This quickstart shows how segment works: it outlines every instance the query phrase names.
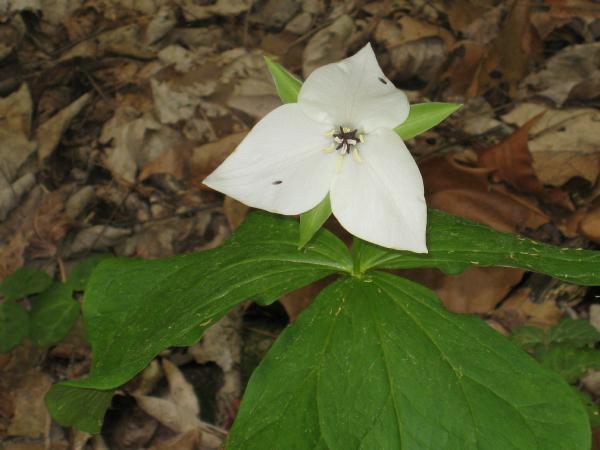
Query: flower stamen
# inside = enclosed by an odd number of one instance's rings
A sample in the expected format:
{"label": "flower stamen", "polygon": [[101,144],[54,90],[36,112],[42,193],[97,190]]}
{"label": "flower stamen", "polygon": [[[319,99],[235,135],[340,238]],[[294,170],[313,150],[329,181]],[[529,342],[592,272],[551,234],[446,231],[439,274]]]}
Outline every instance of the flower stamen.
{"label": "flower stamen", "polygon": [[336,147],[334,143],[332,143],[327,147],[323,149],[323,152],[327,153],[331,153],[335,151]]}
{"label": "flower stamen", "polygon": [[341,155],[340,154],[336,160],[336,173],[340,174],[344,160],[344,157]]}
{"label": "flower stamen", "polygon": [[[340,126],[339,129],[332,134],[333,140],[332,146],[330,146],[325,150],[328,154],[332,151],[331,149],[334,145],[335,150],[339,150],[339,155],[343,157],[348,154],[352,154],[354,160],[359,163],[363,161],[359,153],[359,150],[357,146],[360,143],[364,143],[365,139],[363,134],[357,134],[358,130]],[[340,164],[338,168],[342,168]]]}

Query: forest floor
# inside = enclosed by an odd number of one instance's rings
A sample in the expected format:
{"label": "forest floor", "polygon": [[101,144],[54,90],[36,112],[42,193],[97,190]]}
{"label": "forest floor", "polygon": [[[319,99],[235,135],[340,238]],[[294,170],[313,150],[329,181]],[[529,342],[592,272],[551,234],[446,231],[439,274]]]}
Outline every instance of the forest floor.
{"label": "forest floor", "polygon": [[[241,223],[249,208],[204,187],[201,182],[231,152],[260,118],[280,104],[263,58],[267,54],[303,79],[318,66],[343,59],[371,41],[385,74],[415,102],[439,101],[464,103],[464,107],[443,124],[407,142],[424,176],[428,205],[508,231],[564,246],[597,248],[600,243],[600,13],[599,3],[572,0],[520,1],[478,0],[425,1],[209,0],[0,0],[0,280],[22,266],[35,266],[62,282],[75,264],[101,251],[129,257],[158,258],[216,247]],[[246,381],[279,332],[307,306],[318,287],[310,286],[265,308],[249,303],[229,314],[195,346],[164,351],[147,370],[117,392],[100,435],[94,436],[61,427],[50,419],[42,399],[53,382],[85,376],[92,358],[79,320],[64,340],[49,347],[37,347],[27,340],[0,357],[0,443],[6,450],[63,449],[171,449],[218,448],[235,415]],[[405,273],[434,289],[451,311],[478,314],[505,336],[525,325],[552,328],[565,316],[587,321],[600,330],[600,290],[578,287],[515,269],[473,267],[454,277],[431,269]],[[178,388],[200,412],[201,426],[178,422],[180,403],[156,410],[145,397],[169,398],[169,389]],[[595,400],[600,394],[600,359],[585,366],[574,383]]]}

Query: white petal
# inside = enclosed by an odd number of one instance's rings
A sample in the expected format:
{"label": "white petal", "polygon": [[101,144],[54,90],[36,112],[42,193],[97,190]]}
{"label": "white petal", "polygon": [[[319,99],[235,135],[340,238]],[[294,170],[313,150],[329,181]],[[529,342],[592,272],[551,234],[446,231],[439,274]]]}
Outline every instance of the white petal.
{"label": "white petal", "polygon": [[325,134],[332,127],[314,121],[305,115],[297,104],[287,104],[279,107],[265,116],[250,132],[233,153],[212,173],[203,182],[208,186],[250,206],[281,214],[290,215],[300,214],[314,207],[326,196],[335,172],[335,154],[322,151],[332,142]]}
{"label": "white petal", "polygon": [[346,156],[341,171],[332,184],[330,195],[333,213],[343,227],[352,234],[362,239],[384,247],[421,253],[427,253],[425,234],[426,230],[427,214],[422,177],[414,160],[403,142],[391,129],[380,129],[365,137],[365,143],[359,146],[362,163]]}
{"label": "white petal", "polygon": [[298,101],[307,115],[317,120],[358,129],[362,132],[370,132],[380,127],[393,128],[405,121],[409,112],[409,104],[405,94],[394,86],[385,76],[378,64],[371,45],[367,44],[355,55],[340,62],[326,65],[313,71],[303,84],[299,94]]}

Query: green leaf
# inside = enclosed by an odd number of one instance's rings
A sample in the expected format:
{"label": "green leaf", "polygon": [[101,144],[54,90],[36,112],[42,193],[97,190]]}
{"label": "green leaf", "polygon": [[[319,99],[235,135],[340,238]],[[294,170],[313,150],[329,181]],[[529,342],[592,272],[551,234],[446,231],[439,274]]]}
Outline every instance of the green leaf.
{"label": "green leaf", "polygon": [[289,72],[282,66],[265,56],[265,60],[267,67],[271,74],[278,94],[283,103],[293,103],[297,102],[298,94],[302,85],[302,82]]}
{"label": "green leaf", "polygon": [[53,345],[61,340],[67,335],[79,316],[80,304],[72,298],[73,290],[71,285],[57,282],[37,297],[30,312],[30,328],[29,337],[34,344],[38,346],[48,346]]}
{"label": "green leaf", "polygon": [[110,254],[106,253],[99,253],[88,257],[81,262],[74,268],[70,272],[66,283],[70,285],[73,291],[83,291],[92,272],[99,263],[105,260],[114,257]]}
{"label": "green leaf", "polygon": [[0,306],[0,353],[7,352],[19,344],[24,337],[27,336],[29,329],[29,318],[28,314],[23,307],[13,301],[9,301],[5,300]]}
{"label": "green leaf", "polygon": [[52,279],[44,272],[38,269],[31,267],[22,267],[6,277],[0,284],[0,292],[4,295],[5,301],[21,299],[29,295],[40,293],[49,287],[52,283]]}
{"label": "green leaf", "polygon": [[409,115],[405,122],[398,126],[394,130],[402,139],[407,140],[436,126],[457,110],[463,106],[462,104],[452,103],[447,103],[431,102],[429,103],[421,103],[411,105]]}
{"label": "green leaf", "polygon": [[545,340],[545,334],[543,329],[541,328],[530,326],[523,326],[513,330],[511,337],[511,339],[524,349],[529,349],[534,348],[539,345],[544,344]]}
{"label": "green leaf", "polygon": [[591,346],[600,340],[600,333],[587,320],[576,320],[569,318],[564,318],[559,324],[549,330],[549,343],[560,343],[569,345],[575,347]]}
{"label": "green leaf", "polygon": [[298,247],[301,249],[310,241],[315,234],[323,225],[327,220],[331,214],[331,207],[329,193],[316,207],[300,215],[299,242]]}
{"label": "green leaf", "polygon": [[282,333],[250,380],[236,420],[229,434],[228,449],[292,448],[297,449],[382,449],[425,450],[453,449],[470,450],[545,449],[586,450],[590,449],[590,431],[587,417],[580,401],[564,381],[538,364],[533,359],[478,318],[448,312],[431,291],[412,282],[385,273],[375,273],[361,280],[347,279],[329,285],[297,321]]}
{"label": "green leaf", "polygon": [[589,421],[592,428],[599,427],[600,425],[600,410],[598,406],[594,400],[588,394],[581,391],[574,386],[573,389],[581,401],[588,414]]}
{"label": "green leaf", "polygon": [[592,348],[576,348],[567,344],[555,344],[543,349],[538,349],[534,355],[539,362],[544,366],[560,375],[569,383],[574,383],[579,379],[590,369],[600,370],[600,352]]}
{"label": "green leaf", "polygon": [[564,281],[585,285],[600,285],[600,252],[587,250],[555,247],[514,234],[499,232],[480,224],[436,210],[430,209],[428,215],[427,238],[428,254],[419,254],[406,251],[396,251],[361,241],[354,253],[358,259],[358,267],[362,273],[375,268],[386,269],[415,268],[433,267],[450,274],[458,274],[470,265],[486,267],[497,266],[519,268],[546,274]]}
{"label": "green leaf", "polygon": [[[298,223],[294,219],[260,213],[250,215],[226,243],[217,249],[160,260],[136,260],[115,258],[102,262],[93,273],[88,283],[83,306],[84,319],[87,335],[93,349],[93,362],[90,378],[60,383],[61,388],[111,390],[126,382],[147,365],[159,352],[168,347],[190,345],[197,341],[205,329],[217,321],[233,307],[247,299],[275,300],[285,293],[308,284],[335,272],[351,273],[352,261],[346,245],[324,229],[305,250],[298,251]],[[78,396],[53,396],[53,409],[81,409],[81,404],[63,405]],[[90,432],[97,432],[99,428],[89,428],[75,416],[69,424]]]}
{"label": "green leaf", "polygon": [[115,390],[75,389],[65,385],[57,384],[52,387],[44,399],[49,412],[53,418],[60,424],[66,427],[76,423],[81,430],[93,430],[89,432],[99,432],[101,429],[104,415],[109,405]]}

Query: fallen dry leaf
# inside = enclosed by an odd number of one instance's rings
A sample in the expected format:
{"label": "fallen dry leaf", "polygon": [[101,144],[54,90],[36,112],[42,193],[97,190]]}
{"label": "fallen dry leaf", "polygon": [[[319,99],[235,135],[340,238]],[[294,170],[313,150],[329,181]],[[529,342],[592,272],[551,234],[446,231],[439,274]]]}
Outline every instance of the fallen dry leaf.
{"label": "fallen dry leaf", "polygon": [[520,270],[494,267],[490,268],[470,267],[457,276],[448,276],[437,270],[418,270],[410,271],[408,277],[413,280],[421,283],[434,290],[449,310],[457,313],[490,314],[511,290],[516,285],[521,281],[524,271]]}
{"label": "fallen dry leaf", "polygon": [[142,181],[155,174],[168,174],[179,180],[183,180],[187,178],[187,171],[192,152],[191,143],[187,142],[174,145],[162,153],[156,158],[144,164],[139,173],[139,179]]}
{"label": "fallen dry leaf", "polygon": [[586,213],[579,225],[579,229],[584,236],[593,241],[600,244],[600,202],[596,202],[597,204],[588,211]]}
{"label": "fallen dry leaf", "polygon": [[112,144],[106,151],[105,164],[117,179],[130,183],[135,182],[139,167],[150,161],[154,160],[181,140],[181,136],[176,130],[161,124],[149,113],[143,113],[130,107],[118,108],[112,119],[107,122],[103,128],[99,141],[104,144]]}
{"label": "fallen dry leaf", "polygon": [[23,83],[17,91],[6,97],[0,99],[0,128],[9,131],[20,134],[27,138],[30,135],[32,118],[33,104],[27,84]]}
{"label": "fallen dry leaf", "polygon": [[189,348],[190,353],[198,364],[203,364],[209,362],[214,362],[223,370],[223,384],[218,390],[216,396],[217,403],[216,424],[224,428],[230,427],[237,412],[237,408],[242,392],[240,367],[241,349],[241,340],[239,332],[241,324],[241,309],[237,308],[231,311],[218,322],[210,327],[204,334],[200,342]]}
{"label": "fallen dry leaf", "polygon": [[35,133],[35,138],[38,143],[38,160],[41,165],[49,158],[58,145],[62,136],[69,126],[71,122],[88,103],[92,97],[90,93],[82,95],[82,96],[38,127]]}
{"label": "fallen dry leaf", "polygon": [[230,226],[232,231],[236,229],[244,220],[250,210],[250,207],[238,201],[226,196],[224,200],[223,207],[223,212]]}
{"label": "fallen dry leaf", "polygon": [[380,21],[375,31],[375,40],[384,44],[390,54],[392,64],[397,72],[396,79],[407,80],[416,77],[427,82],[435,77],[445,61],[448,50],[454,46],[454,37],[445,29],[405,15],[397,23],[387,20]]}
{"label": "fallen dry leaf", "polygon": [[540,120],[544,113],[542,112],[527,121],[507,138],[498,144],[479,153],[478,158],[480,165],[493,170],[497,181],[505,181],[522,193],[536,194],[543,191],[543,185],[535,173],[532,166],[533,160],[528,148],[528,138],[530,129]]}
{"label": "fallen dry leaf", "polygon": [[194,148],[190,162],[191,166],[192,177],[199,182],[205,178],[213,171],[229,156],[242,140],[246,136],[247,132],[240,132],[224,137],[218,141],[202,145]]}
{"label": "fallen dry leaf", "polygon": [[316,68],[326,64],[338,61],[346,57],[350,37],[354,29],[354,21],[349,15],[343,15],[338,18],[330,25],[314,34],[305,47],[303,57],[303,75],[305,79]]}
{"label": "fallen dry leaf", "polygon": [[501,186],[490,186],[488,179],[491,169],[483,168],[469,167],[459,163],[453,155],[431,157],[424,160],[419,164],[424,180],[428,205],[435,208],[480,222],[502,231],[516,231],[526,229],[536,229],[550,220],[533,201],[525,197],[509,192]]}
{"label": "fallen dry leaf", "polygon": [[520,92],[521,98],[530,97],[534,94],[552,101],[557,106],[561,106],[568,100],[591,100],[600,96],[600,67],[597,62],[600,57],[600,42],[568,46],[550,58],[546,63],[545,68],[526,77],[521,83]]}
{"label": "fallen dry leaf", "polygon": [[198,418],[200,407],[193,387],[185,378],[179,369],[170,361],[163,359],[162,364],[169,386],[169,390],[166,396],[162,398],[135,393],[132,394],[140,408],[168,428],[180,434],[185,434],[193,431],[201,433],[201,445],[219,449],[224,437],[224,432],[216,427],[210,426]]}
{"label": "fallen dry leaf", "polygon": [[52,380],[48,375],[38,369],[31,369],[20,381],[13,393],[13,403],[15,406],[14,414],[8,429],[8,434],[14,436],[25,436],[34,438],[49,433],[50,418],[44,403],[43,398],[52,385]]}
{"label": "fallen dry leaf", "polygon": [[533,158],[533,169],[542,182],[554,186],[561,186],[572,178],[577,176],[587,179],[591,184],[595,183],[600,173],[600,133],[589,132],[595,129],[600,118],[600,114],[597,110],[590,108],[562,109],[549,109],[544,105],[532,103],[519,104],[513,111],[501,117],[505,122],[521,126],[532,117],[545,110],[545,114],[531,127],[528,147]]}

